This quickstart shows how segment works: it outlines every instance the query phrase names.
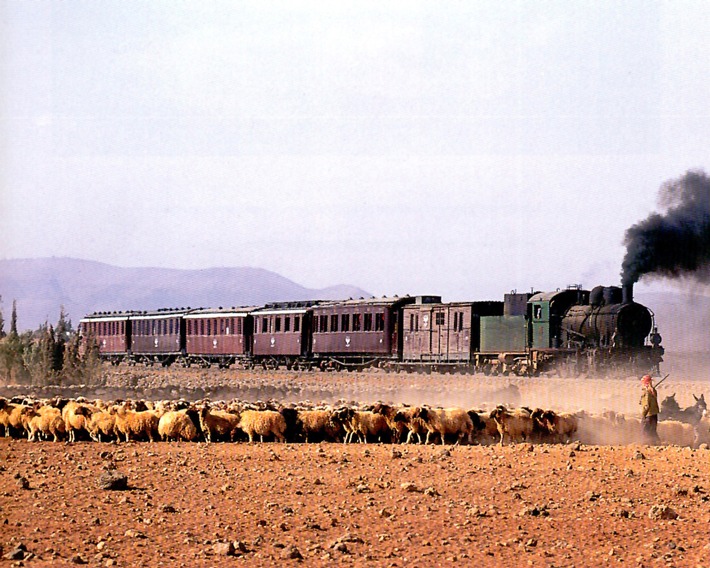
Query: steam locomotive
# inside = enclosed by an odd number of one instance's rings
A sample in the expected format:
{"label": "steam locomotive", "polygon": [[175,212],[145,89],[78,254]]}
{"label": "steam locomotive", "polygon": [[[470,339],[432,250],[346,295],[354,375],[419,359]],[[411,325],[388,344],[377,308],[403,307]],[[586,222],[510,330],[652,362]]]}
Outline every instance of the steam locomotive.
{"label": "steam locomotive", "polygon": [[163,309],[155,311],[95,312],[80,320],[80,332],[85,340],[96,342],[101,358],[113,364],[179,365],[227,368],[236,364],[250,369],[257,365],[270,369],[360,370],[374,366],[389,372],[439,372],[534,376],[550,372],[604,375],[657,372],[664,352],[652,311],[633,301],[632,287],[597,287],[589,291],[575,285],[555,292],[505,293],[503,301],[442,302],[441,296],[363,298],[338,301],[309,301],[275,302],[261,306]]}

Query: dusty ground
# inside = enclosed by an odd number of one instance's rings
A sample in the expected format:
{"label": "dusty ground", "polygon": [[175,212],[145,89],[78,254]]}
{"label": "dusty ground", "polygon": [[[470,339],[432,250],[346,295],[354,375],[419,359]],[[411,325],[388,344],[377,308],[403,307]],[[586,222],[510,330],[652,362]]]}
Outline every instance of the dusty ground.
{"label": "dusty ground", "polygon": [[[455,563],[484,566],[710,566],[710,451],[676,447],[559,445],[467,446],[462,447],[316,444],[166,444],[30,443],[23,440],[0,439],[0,545],[7,556],[21,543],[27,551],[25,560],[1,560],[0,564],[34,566],[69,563],[124,566],[210,566],[295,564],[314,565],[428,566]],[[295,377],[285,374],[247,379],[268,382],[271,394],[323,394],[322,399],[343,397],[368,401],[379,398],[396,402],[422,395],[430,404],[459,402],[466,406],[513,393],[525,404],[581,408],[600,405],[634,412],[638,399],[637,381],[597,381],[592,384],[560,379],[535,384],[513,381],[483,382],[467,377],[441,377],[438,388],[431,387],[431,377],[334,374]],[[691,392],[710,394],[707,383],[677,380],[672,385],[682,406],[692,402]],[[103,490],[96,484],[107,468],[127,475],[128,489],[121,491]],[[217,378],[207,390],[216,394],[221,382],[242,392],[255,386],[232,370]],[[138,380],[135,388],[160,391],[177,377],[171,374],[145,386]],[[286,387],[297,379],[299,387]]]}

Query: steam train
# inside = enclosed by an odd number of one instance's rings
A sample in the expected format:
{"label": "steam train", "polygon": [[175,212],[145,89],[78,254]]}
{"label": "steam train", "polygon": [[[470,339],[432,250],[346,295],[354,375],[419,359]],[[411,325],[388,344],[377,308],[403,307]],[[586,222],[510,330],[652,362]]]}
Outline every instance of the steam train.
{"label": "steam train", "polygon": [[95,341],[102,359],[113,364],[178,365],[227,368],[236,364],[250,369],[258,365],[268,369],[360,370],[374,366],[389,372],[440,372],[532,376],[550,372],[573,374],[617,375],[657,372],[664,352],[651,310],[633,301],[632,287],[596,287],[590,291],[574,286],[552,292],[508,293],[502,301],[473,301],[444,303],[439,296],[363,298],[338,301],[299,301],[270,303],[263,306],[161,309],[156,311],[95,312],[81,319],[79,328],[85,346]]}

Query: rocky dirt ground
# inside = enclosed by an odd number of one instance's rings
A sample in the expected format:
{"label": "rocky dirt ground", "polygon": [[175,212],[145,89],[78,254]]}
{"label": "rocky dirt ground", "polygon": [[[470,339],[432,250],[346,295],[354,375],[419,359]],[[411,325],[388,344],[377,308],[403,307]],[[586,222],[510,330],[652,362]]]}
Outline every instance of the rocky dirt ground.
{"label": "rocky dirt ground", "polygon": [[[106,566],[157,566],[308,565],[427,566],[452,564],[492,566],[710,566],[710,450],[675,447],[561,445],[461,446],[217,443],[32,443],[22,440],[0,439],[0,565],[88,564]],[[204,395],[251,393],[251,398],[376,401],[482,405],[513,397],[531,406],[596,410],[606,408],[634,412],[638,401],[638,379],[586,381],[559,379],[529,383],[519,380],[449,377],[392,376],[379,374],[243,375],[236,371],[202,371],[190,374],[117,369],[102,389],[105,394],[131,380],[129,395],[144,392]],[[692,403],[692,393],[710,392],[709,384],[691,380],[668,380],[681,405]],[[126,476],[127,487],[122,490],[103,489],[100,483],[109,471]]]}

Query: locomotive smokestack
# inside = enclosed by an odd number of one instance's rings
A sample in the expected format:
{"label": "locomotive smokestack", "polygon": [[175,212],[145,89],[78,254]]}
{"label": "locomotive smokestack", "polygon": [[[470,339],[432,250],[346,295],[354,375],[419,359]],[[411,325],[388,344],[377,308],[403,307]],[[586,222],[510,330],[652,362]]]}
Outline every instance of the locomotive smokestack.
{"label": "locomotive smokestack", "polygon": [[710,282],[710,179],[703,171],[690,171],[680,178],[664,183],[659,192],[659,203],[666,209],[665,213],[653,213],[646,219],[634,225],[626,231],[624,242],[627,248],[622,267],[622,285],[635,283],[643,276],[649,274],[672,278],[689,277],[701,282]]}
{"label": "locomotive smokestack", "polygon": [[627,283],[622,286],[622,304],[629,304],[633,302],[633,283]]}

